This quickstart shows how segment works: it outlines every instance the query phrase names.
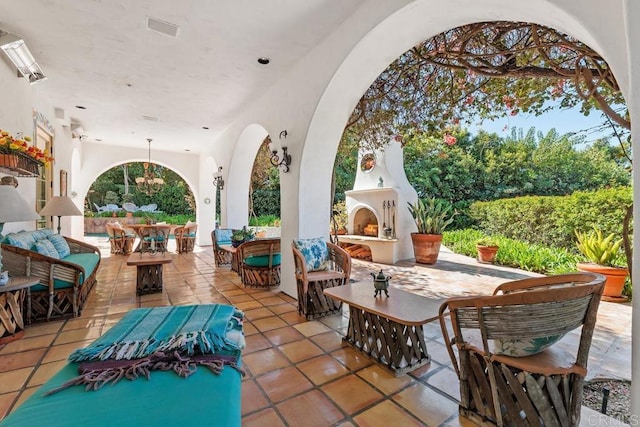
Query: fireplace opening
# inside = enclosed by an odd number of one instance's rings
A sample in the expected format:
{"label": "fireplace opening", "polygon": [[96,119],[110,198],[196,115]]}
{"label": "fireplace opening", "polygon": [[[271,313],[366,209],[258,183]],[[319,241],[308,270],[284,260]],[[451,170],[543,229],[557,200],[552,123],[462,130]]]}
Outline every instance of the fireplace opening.
{"label": "fireplace opening", "polygon": [[370,236],[374,237],[378,237],[378,222],[374,212],[367,208],[362,207],[354,214],[353,229],[353,234],[360,235]]}

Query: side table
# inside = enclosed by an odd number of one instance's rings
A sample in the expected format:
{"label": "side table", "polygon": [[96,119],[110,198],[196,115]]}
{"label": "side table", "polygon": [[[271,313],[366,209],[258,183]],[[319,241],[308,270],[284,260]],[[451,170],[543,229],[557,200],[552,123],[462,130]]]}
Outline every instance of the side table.
{"label": "side table", "polygon": [[136,291],[137,295],[140,295],[153,292],[161,292],[163,287],[163,264],[171,263],[172,259],[169,253],[165,252],[159,253],[135,252],[128,257],[127,266],[136,266],[137,274]]}
{"label": "side table", "polygon": [[[24,321],[22,309],[25,298],[30,294],[30,287],[39,283],[39,279],[32,276],[16,276],[10,278],[8,284],[0,287],[0,344],[4,344],[21,338],[24,334]],[[30,298],[27,298],[27,313],[29,317],[31,310],[30,303]]]}

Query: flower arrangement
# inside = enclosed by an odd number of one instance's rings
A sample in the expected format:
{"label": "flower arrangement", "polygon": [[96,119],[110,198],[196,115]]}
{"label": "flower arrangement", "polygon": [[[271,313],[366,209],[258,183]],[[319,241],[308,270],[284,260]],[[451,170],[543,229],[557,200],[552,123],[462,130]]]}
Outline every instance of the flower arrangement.
{"label": "flower arrangement", "polygon": [[51,157],[46,155],[44,151],[34,145],[30,145],[31,138],[27,136],[23,138],[19,137],[13,137],[8,131],[0,130],[0,154],[7,154],[22,153],[41,163],[48,164],[55,160]]}

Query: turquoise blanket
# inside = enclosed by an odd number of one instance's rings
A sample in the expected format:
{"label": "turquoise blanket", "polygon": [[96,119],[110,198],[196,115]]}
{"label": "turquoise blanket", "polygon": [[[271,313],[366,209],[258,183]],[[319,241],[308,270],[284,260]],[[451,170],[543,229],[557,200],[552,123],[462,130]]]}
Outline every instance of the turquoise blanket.
{"label": "turquoise blanket", "polygon": [[158,352],[167,352],[178,351],[183,354],[239,354],[246,344],[242,329],[243,313],[233,306],[218,304],[202,305],[145,308],[133,310],[128,313],[105,334],[87,347],[75,350],[69,357],[71,362],[115,360],[128,360],[144,358]]}

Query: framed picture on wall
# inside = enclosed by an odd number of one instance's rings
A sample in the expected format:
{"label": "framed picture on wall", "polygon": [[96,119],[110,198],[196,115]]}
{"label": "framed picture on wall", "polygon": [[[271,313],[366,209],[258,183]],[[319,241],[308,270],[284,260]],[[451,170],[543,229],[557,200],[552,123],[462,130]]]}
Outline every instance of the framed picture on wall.
{"label": "framed picture on wall", "polygon": [[67,171],[61,169],[60,174],[60,196],[67,196]]}

